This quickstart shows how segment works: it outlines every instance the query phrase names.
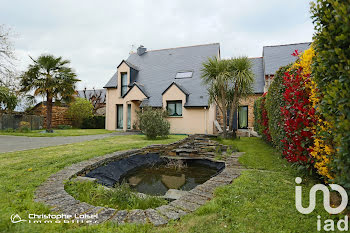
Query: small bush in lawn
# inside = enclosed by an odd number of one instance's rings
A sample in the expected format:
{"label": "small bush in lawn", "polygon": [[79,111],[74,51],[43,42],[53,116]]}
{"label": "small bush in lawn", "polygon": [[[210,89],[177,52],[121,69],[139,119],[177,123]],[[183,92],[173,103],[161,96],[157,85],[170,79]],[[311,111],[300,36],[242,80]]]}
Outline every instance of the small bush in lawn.
{"label": "small bush in lawn", "polygon": [[19,124],[19,126],[18,130],[21,132],[29,132],[31,130],[30,127],[30,123],[25,121],[21,121]]}
{"label": "small bush in lawn", "polygon": [[154,139],[158,136],[162,137],[166,137],[169,135],[170,129],[170,123],[166,120],[167,112],[161,109],[152,109],[151,107],[147,107],[142,110],[143,111],[138,112],[138,118],[140,130],[150,139]]}

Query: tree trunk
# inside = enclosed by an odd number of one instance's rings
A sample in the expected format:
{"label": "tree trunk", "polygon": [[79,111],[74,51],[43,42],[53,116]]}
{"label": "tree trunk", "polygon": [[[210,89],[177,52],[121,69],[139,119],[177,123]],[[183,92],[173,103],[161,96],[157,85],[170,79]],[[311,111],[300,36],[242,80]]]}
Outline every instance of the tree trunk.
{"label": "tree trunk", "polygon": [[47,113],[46,122],[46,131],[51,133],[52,132],[53,132],[51,128],[52,116],[52,111],[53,99],[51,95],[52,94],[47,93],[47,102],[46,115]]}
{"label": "tree trunk", "polygon": [[227,109],[226,94],[224,89],[221,89],[221,102],[222,106],[223,122],[224,120],[223,125],[223,133],[225,140],[227,137]]}
{"label": "tree trunk", "polygon": [[234,115],[237,110],[237,104],[238,100],[237,102],[238,94],[238,88],[236,85],[233,99],[231,106],[230,114],[229,119],[229,131],[232,131],[233,133],[233,137],[235,138],[235,132],[233,132],[233,124]]}
{"label": "tree trunk", "polygon": [[225,106],[220,106],[218,102],[217,105],[219,109],[223,116],[223,122],[224,122],[222,130],[223,130],[223,135],[225,139],[227,136],[227,124],[226,126],[227,118],[227,108],[226,110]]}

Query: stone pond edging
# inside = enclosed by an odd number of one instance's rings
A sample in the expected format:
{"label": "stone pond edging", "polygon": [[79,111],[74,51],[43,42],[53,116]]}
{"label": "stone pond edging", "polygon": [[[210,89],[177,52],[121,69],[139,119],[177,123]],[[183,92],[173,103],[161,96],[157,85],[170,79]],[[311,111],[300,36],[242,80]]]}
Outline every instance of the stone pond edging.
{"label": "stone pond edging", "polygon": [[[91,223],[101,223],[107,221],[114,221],[120,224],[127,223],[151,223],[156,226],[163,225],[169,221],[178,219],[183,216],[194,211],[213,198],[213,193],[215,188],[232,183],[233,180],[239,176],[243,168],[238,162],[238,158],[245,152],[235,152],[226,157],[224,170],[204,183],[195,187],[186,194],[178,199],[167,204],[154,209],[140,210],[141,209],[127,210],[121,210],[91,205],[77,200],[65,191],[64,185],[66,181],[78,175],[83,175],[92,170],[100,166],[116,160],[122,159],[134,154],[143,154],[153,152],[175,156],[186,156],[200,158],[213,159],[215,153],[208,151],[217,146],[222,146],[225,152],[228,146],[223,146],[215,142],[210,141],[208,137],[201,135],[193,135],[181,140],[170,144],[160,145],[151,145],[140,149],[136,149],[125,151],[120,151],[108,154],[77,163],[65,168],[49,177],[46,181],[39,186],[35,193],[34,201],[43,203],[51,207],[51,211],[73,216],[84,214],[90,215],[94,214],[98,214],[98,218],[93,220]],[[74,219],[79,221],[79,218]]]}

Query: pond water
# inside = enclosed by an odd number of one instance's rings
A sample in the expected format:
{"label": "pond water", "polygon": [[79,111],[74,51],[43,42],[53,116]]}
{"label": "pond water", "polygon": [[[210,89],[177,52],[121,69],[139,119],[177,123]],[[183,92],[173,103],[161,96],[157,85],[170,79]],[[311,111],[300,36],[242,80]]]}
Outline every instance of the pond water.
{"label": "pond water", "polygon": [[187,161],[179,167],[175,164],[160,164],[152,166],[146,166],[139,168],[133,170],[127,173],[122,179],[128,183],[129,183],[132,188],[139,192],[151,195],[163,195],[170,189],[176,189],[181,190],[188,191],[192,189],[198,185],[203,183],[218,173],[219,170],[205,164],[194,161]]}

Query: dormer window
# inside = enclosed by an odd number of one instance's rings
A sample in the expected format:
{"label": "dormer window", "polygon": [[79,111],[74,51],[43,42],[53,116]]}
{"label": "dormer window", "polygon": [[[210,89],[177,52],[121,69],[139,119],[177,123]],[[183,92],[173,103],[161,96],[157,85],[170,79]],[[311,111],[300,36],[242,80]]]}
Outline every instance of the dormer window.
{"label": "dormer window", "polygon": [[193,72],[191,71],[188,71],[184,72],[179,72],[177,73],[175,78],[177,79],[192,78]]}
{"label": "dormer window", "polygon": [[121,73],[121,96],[124,96],[126,93],[128,89],[127,80],[127,73]]}

